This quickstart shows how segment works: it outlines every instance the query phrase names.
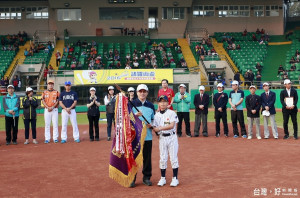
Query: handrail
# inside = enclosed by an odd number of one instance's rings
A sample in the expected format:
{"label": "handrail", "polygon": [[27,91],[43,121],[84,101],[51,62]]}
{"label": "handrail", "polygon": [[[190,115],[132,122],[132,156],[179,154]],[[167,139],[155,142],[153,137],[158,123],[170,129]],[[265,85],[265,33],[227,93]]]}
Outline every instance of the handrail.
{"label": "handrail", "polygon": [[37,90],[40,90],[40,86],[41,80],[43,76],[42,76],[44,72],[44,70],[46,66],[45,61],[42,63],[42,66],[38,75],[38,79],[39,77],[37,85]]}
{"label": "handrail", "polygon": [[19,62],[19,59],[17,59],[13,67],[13,68],[10,73],[8,77],[9,80],[10,78],[10,82],[11,84],[13,79],[12,76],[15,72],[14,72]]}

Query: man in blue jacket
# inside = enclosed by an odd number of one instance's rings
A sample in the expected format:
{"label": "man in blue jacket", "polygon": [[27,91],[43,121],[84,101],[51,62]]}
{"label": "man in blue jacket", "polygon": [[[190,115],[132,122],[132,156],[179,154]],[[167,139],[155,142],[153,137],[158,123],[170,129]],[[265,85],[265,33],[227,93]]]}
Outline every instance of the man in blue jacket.
{"label": "man in blue jacket", "polygon": [[278,139],[278,134],[277,125],[275,119],[276,110],[274,105],[276,100],[276,94],[273,92],[269,90],[269,83],[265,82],[264,84],[263,82],[263,88],[265,91],[265,92],[261,94],[262,109],[262,113],[264,122],[264,138],[267,139],[268,139],[270,134],[269,132],[268,123],[270,119],[272,129],[273,137],[276,139]]}
{"label": "man in blue jacket", "polygon": [[220,135],[220,120],[221,118],[223,123],[224,129],[224,133],[225,137],[228,137],[228,133],[227,114],[227,110],[226,112],[227,107],[226,106],[228,102],[228,97],[227,93],[223,93],[224,87],[222,83],[220,83],[217,85],[218,93],[214,94],[213,102],[215,109],[216,130],[216,137],[219,137]]}
{"label": "man in blue jacket", "polygon": [[[4,97],[3,98],[3,105],[5,113],[5,117],[6,135],[6,145],[7,145],[11,144],[11,140],[14,145],[18,144],[17,143],[18,125],[19,111],[20,103],[20,99],[14,92],[14,86],[12,85],[8,85],[7,90],[8,94]],[[11,135],[11,130],[13,130],[13,132]]]}

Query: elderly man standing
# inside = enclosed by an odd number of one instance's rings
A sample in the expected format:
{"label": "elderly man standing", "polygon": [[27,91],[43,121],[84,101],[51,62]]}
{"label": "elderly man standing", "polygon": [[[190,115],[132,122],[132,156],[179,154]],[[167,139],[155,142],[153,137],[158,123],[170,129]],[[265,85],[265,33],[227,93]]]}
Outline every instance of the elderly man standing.
{"label": "elderly man standing", "polygon": [[199,90],[200,93],[195,95],[194,99],[195,111],[195,123],[194,132],[194,136],[197,137],[199,136],[199,132],[201,124],[201,120],[203,124],[202,130],[203,128],[203,132],[202,133],[204,137],[208,137],[207,126],[207,119],[209,100],[209,95],[205,93],[205,87],[200,85]]}
{"label": "elderly man standing", "polygon": [[297,91],[293,88],[291,86],[291,82],[289,79],[285,79],[287,80],[284,80],[285,89],[281,91],[280,95],[280,99],[282,106],[282,111],[284,123],[284,132],[285,134],[284,139],[288,139],[289,137],[288,125],[289,117],[291,117],[293,123],[294,133],[294,139],[297,140],[298,138],[298,134],[297,115],[298,110],[297,108],[298,96]]}
{"label": "elderly man standing", "polygon": [[[5,115],[6,138],[6,145],[7,145],[11,144],[11,140],[14,145],[18,144],[17,143],[18,126],[20,101],[20,99],[14,92],[14,86],[12,85],[8,85],[7,90],[8,94],[4,97],[3,98],[3,104]],[[11,130],[13,130],[13,132],[11,135]]]}
{"label": "elderly man standing", "polygon": [[256,88],[253,84],[249,88],[251,94],[246,97],[247,118],[248,122],[248,139],[252,139],[253,130],[252,132],[253,126],[253,122],[255,123],[256,127],[256,135],[257,139],[261,139],[260,130],[260,116],[259,112],[261,107],[261,101],[260,96],[259,96],[255,94]]}
{"label": "elderly man standing", "polygon": [[177,103],[177,114],[179,121],[177,128],[177,133],[178,137],[181,137],[182,135],[182,123],[183,119],[184,119],[186,130],[186,135],[187,137],[191,137],[190,124],[190,107],[191,97],[189,93],[187,92],[186,91],[186,87],[184,84],[180,84],[179,88],[179,92],[177,93],[176,94],[174,98],[174,103]]}
{"label": "elderly man standing", "polygon": [[239,83],[238,81],[234,81],[233,80],[232,85],[233,90],[230,92],[229,97],[229,102],[231,106],[231,116],[233,128],[234,138],[238,138],[239,136],[238,128],[237,125],[237,121],[239,122],[241,129],[241,134],[243,138],[247,138],[245,126],[244,122],[243,107],[242,103],[244,99],[244,93],[243,91],[239,89]]}
{"label": "elderly man standing", "polygon": [[263,82],[263,88],[265,91],[265,92],[261,94],[262,108],[262,112],[264,123],[264,138],[267,139],[269,138],[270,132],[269,134],[268,122],[270,119],[272,129],[273,137],[276,139],[278,139],[278,134],[277,125],[275,119],[276,110],[274,105],[276,100],[276,94],[273,92],[269,90],[269,83],[265,82],[264,84]]}

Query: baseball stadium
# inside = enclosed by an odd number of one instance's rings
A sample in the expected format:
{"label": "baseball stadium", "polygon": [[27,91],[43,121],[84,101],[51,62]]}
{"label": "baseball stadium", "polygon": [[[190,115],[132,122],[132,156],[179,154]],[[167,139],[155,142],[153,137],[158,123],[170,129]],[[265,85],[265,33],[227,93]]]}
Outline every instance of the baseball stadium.
{"label": "baseball stadium", "polygon": [[300,144],[298,137],[300,74],[300,0],[151,0],[87,0],[0,0],[0,178],[0,197],[35,197],[39,198],[66,197],[195,197],[203,198],[300,197]]}

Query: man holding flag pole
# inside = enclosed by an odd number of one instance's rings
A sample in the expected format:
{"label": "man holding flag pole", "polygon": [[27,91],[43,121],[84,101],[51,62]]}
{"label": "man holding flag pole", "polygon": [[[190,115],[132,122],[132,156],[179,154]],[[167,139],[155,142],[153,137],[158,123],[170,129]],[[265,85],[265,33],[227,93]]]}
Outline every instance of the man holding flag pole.
{"label": "man holding flag pole", "polygon": [[[121,93],[116,96],[115,115],[115,120],[116,124],[115,131],[115,135],[113,139],[111,152],[110,156],[109,173],[109,177],[113,179],[121,185],[125,187],[130,187],[132,183],[135,179],[138,169],[142,165],[143,161],[143,153],[144,141],[146,137],[147,133],[147,128],[146,123],[150,129],[151,127],[150,123],[143,114],[144,113],[135,115],[136,112],[140,112],[136,106],[125,96],[125,94],[117,84],[116,87]],[[144,178],[143,182],[147,185],[151,184],[150,180],[151,172],[149,178],[149,165],[146,172],[147,180],[144,173]],[[142,122],[138,117],[138,115],[144,119],[145,123]],[[132,107],[135,109],[135,113],[133,110]],[[129,106],[128,101],[130,104]],[[146,146],[150,147],[149,145]]]}

